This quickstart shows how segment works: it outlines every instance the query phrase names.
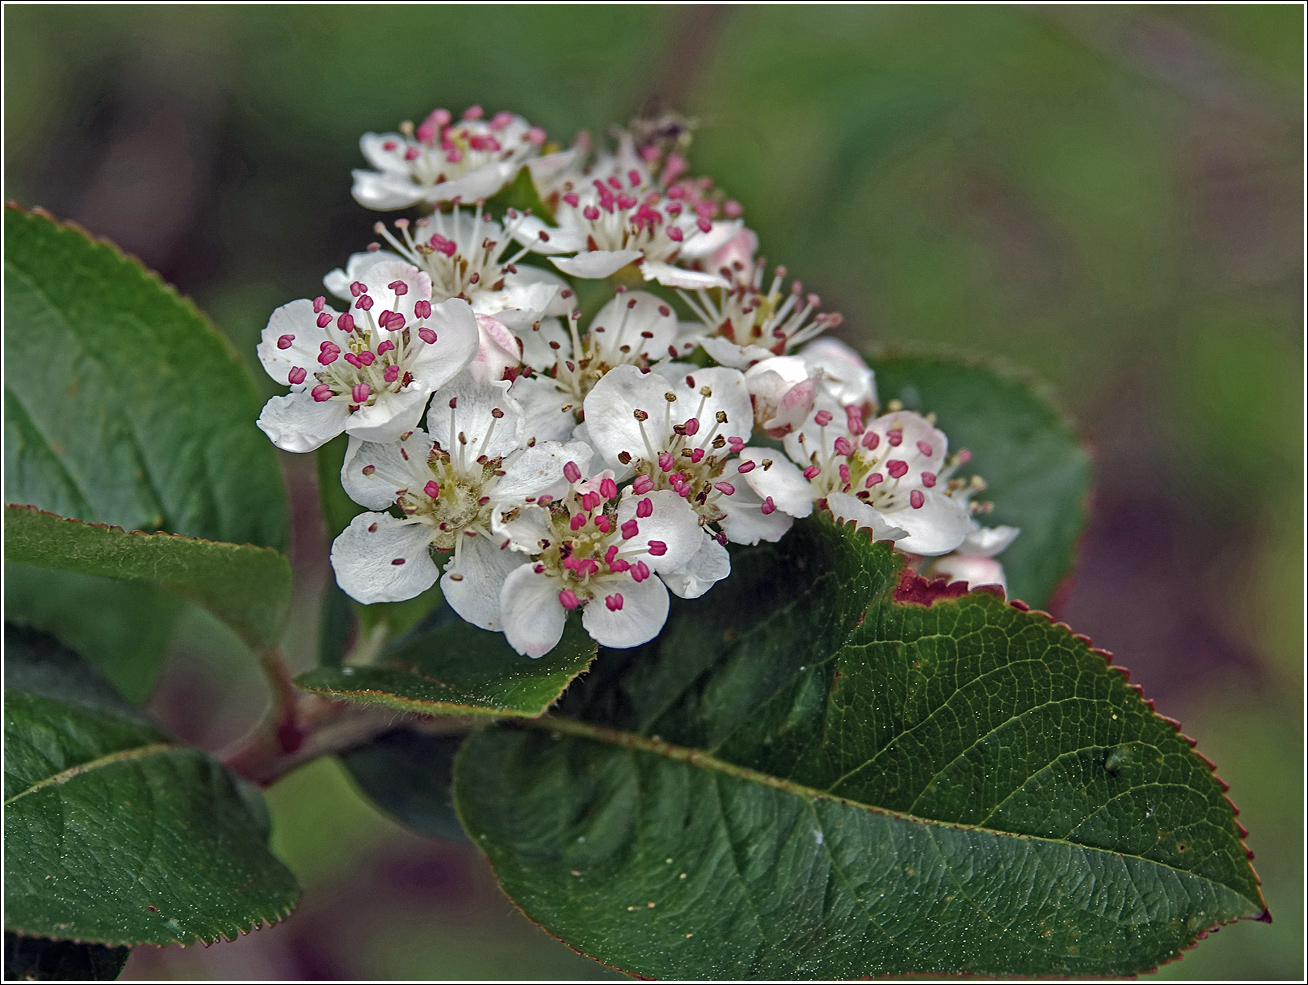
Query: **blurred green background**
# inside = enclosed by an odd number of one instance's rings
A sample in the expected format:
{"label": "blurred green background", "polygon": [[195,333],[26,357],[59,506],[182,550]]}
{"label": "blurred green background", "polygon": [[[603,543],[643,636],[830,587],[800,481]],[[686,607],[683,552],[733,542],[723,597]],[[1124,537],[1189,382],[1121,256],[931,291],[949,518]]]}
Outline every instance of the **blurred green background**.
{"label": "blurred green background", "polygon": [[[1095,452],[1097,485],[1081,563],[1056,613],[1110,651],[1216,763],[1241,809],[1275,923],[1229,926],[1158,973],[1171,978],[1303,979],[1303,251],[1303,8],[1247,5],[1149,8],[703,7],[52,7],[5,7],[5,195],[112,238],[196,298],[250,360],[261,388],[274,392],[253,358],[257,336],[274,306],[320,292],[320,277],[369,240],[375,218],[349,199],[359,134],[473,103],[522,113],[561,140],[632,118],[650,96],[701,120],[692,162],[742,202],[770,260],[784,263],[847,318],[840,334],[853,343],[941,347],[998,358],[1043,377]],[[207,949],[138,950],[126,978],[559,978],[609,975],[517,916],[470,845],[417,837],[374,811],[331,760],[318,762],[271,788],[276,847],[307,886],[300,910],[282,926]],[[254,663],[198,613],[186,613],[148,706],[180,734],[213,750],[232,743],[255,720],[266,697]],[[309,461],[284,458],[296,512],[293,552],[301,604],[287,647],[300,666],[312,660],[316,606],[329,572]]]}

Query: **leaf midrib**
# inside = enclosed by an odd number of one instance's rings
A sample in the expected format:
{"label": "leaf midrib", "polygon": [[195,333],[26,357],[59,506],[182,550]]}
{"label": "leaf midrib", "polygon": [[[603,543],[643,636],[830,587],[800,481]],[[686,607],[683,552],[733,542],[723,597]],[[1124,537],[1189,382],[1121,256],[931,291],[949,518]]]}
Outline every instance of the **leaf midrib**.
{"label": "leaf midrib", "polygon": [[731,776],[790,794],[810,803],[816,800],[828,801],[900,821],[932,828],[947,828],[997,837],[1015,838],[1055,845],[1122,858],[1129,858],[1173,872],[1179,876],[1193,878],[1236,895],[1252,904],[1255,910],[1262,911],[1262,904],[1249,898],[1240,890],[1193,871],[1176,867],[1141,855],[1096,847],[1058,838],[994,829],[964,822],[945,821],[913,815],[867,804],[722,760],[706,752],[621,730],[593,724],[569,717],[547,716],[536,718],[507,720],[502,724],[565,734],[655,755],[691,766]]}
{"label": "leaf midrib", "polygon": [[121,762],[144,758],[151,755],[175,751],[183,751],[183,747],[169,742],[156,742],[117,751],[74,766],[39,781],[4,801],[4,806],[8,807],[20,799],[50,786],[61,784],[70,780],[77,776]]}

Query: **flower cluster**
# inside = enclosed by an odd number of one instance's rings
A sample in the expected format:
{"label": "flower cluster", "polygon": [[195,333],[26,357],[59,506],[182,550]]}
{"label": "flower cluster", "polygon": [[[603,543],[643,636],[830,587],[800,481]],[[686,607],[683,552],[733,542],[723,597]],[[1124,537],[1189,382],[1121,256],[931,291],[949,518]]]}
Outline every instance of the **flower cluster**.
{"label": "flower cluster", "polygon": [[[458,119],[442,108],[392,134],[364,134],[360,148],[375,169],[354,172],[354,197],[365,208],[390,210],[416,206],[424,215],[375,226],[380,239],[323,278],[327,295],[292,302],[273,312],[257,352],[267,372],[291,391],[270,400],[257,422],[278,448],[310,452],[342,432],[350,436],[341,477],[346,493],[365,509],[334,542],[330,558],[341,588],[363,604],[410,599],[439,581],[448,604],[470,623],[504,634],[516,651],[537,658],[556,646],[572,609],[592,637],[607,647],[635,647],[659,634],[673,595],[698,598],[731,572],[729,545],[780,540],[795,520],[822,509],[892,542],[931,575],[1004,585],[998,555],[1019,531],[978,523],[980,479],[956,474],[970,460],[966,450],[952,453],[932,417],[878,402],[874,374],[852,348],[821,334],[841,321],[779,266],[770,274],[741,210],[639,121],[608,150],[594,150],[585,134],[566,151],[549,146],[544,132],[516,115],[470,108]],[[525,168],[539,204],[536,212],[498,204]]]}

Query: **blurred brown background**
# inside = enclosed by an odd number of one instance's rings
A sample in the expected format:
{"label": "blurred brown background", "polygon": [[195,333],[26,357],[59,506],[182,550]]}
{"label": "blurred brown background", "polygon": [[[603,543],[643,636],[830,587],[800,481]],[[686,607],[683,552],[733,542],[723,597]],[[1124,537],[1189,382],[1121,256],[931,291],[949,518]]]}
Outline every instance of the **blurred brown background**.
{"label": "blurred brown background", "polygon": [[[198,300],[251,362],[260,387],[273,393],[252,352],[273,307],[320,291],[320,277],[368,241],[375,218],[348,196],[359,136],[443,106],[519,111],[566,144],[576,130],[627,121],[652,95],[702,121],[692,162],[741,201],[769,259],[784,263],[847,319],[840,333],[856,345],[913,344],[992,356],[1042,375],[1096,454],[1094,509],[1080,564],[1056,614],[1118,656],[1163,713],[1179,718],[1233,788],[1276,924],[1231,926],[1158,973],[1165,978],[1303,978],[1303,10],[1299,5],[1153,8],[483,7],[5,7],[5,194],[114,239]],[[470,845],[418,838],[376,813],[327,760],[272,787],[276,847],[307,886],[300,910],[282,926],[207,949],[139,950],[126,978],[540,978],[608,975],[518,917]],[[187,613],[149,706],[179,733],[214,750],[240,736],[267,700],[250,657],[197,613]],[[327,555],[308,461],[284,459],[296,509],[294,553],[301,604],[288,649],[300,664],[310,662]]]}

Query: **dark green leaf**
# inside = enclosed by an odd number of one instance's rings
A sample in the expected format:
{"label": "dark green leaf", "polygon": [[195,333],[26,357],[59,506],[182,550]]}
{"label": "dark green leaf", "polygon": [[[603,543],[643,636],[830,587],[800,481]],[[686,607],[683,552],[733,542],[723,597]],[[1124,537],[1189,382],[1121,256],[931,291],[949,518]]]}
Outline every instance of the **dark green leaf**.
{"label": "dark green leaf", "polygon": [[454,759],[464,736],[426,735],[402,728],[387,733],[373,741],[342,754],[341,761],[360,788],[384,811],[423,835],[461,840],[465,838],[454,808],[451,788]]}
{"label": "dark green leaf", "polygon": [[460,621],[403,639],[376,665],[340,669],[318,668],[295,679],[299,687],[336,698],[425,714],[458,714],[475,713],[515,716],[538,716],[556,701],[568,684],[588,667],[597,649],[577,619],[570,619],[562,639],[551,652],[534,661],[515,652],[500,633],[487,632]]}
{"label": "dark green leaf", "polygon": [[989,487],[980,498],[994,503],[994,511],[980,519],[988,525],[1005,524],[1022,528],[1020,536],[1000,557],[1007,576],[1010,597],[1021,599],[1038,608],[1045,607],[1074,563],[1076,541],[1084,525],[1089,478],[1089,460],[1072,431],[1051,404],[1028,383],[978,364],[933,357],[888,353],[870,359],[882,403],[899,398],[908,409],[936,413],[940,428],[949,436],[951,451],[967,447],[974,455],[967,469],[983,476]]}
{"label": "dark green leaf", "polygon": [[487,852],[504,889],[530,917],[573,947],[631,973],[670,978],[839,978],[893,974],[1123,975],[1154,967],[1217,923],[1266,912],[1229,802],[1208,764],[1083,637],[989,593],[962,594],[901,574],[902,558],[861,534],[815,517],[799,523],[781,543],[736,551],[731,578],[698,601],[676,605],[662,636],[641,649],[603,652],[593,671],[565,695],[557,717],[491,726],[467,739],[455,764],[455,799],[466,831]]}
{"label": "dark green leaf", "polygon": [[287,559],[273,549],[200,540],[164,533],[124,532],[121,528],[65,519],[29,506],[5,506],[5,560],[86,574],[145,581],[171,590],[203,607],[229,624],[253,649],[264,650],[276,644],[291,598],[291,572]]}
{"label": "dark green leaf", "polygon": [[159,530],[233,543],[253,543],[285,551],[288,533],[286,497],[273,449],[255,425],[261,407],[247,371],[225,341],[192,304],[110,244],[91,239],[80,230],[11,206],[5,209],[5,454],[5,501],[32,505],[78,519],[119,525],[126,529]]}
{"label": "dark green leaf", "polygon": [[264,922],[273,923],[289,914],[299,892],[293,876],[266,848],[266,816],[250,808],[248,790],[209,755],[177,745],[122,698],[79,657],[35,630],[5,627],[5,927],[17,933],[112,945],[189,943],[235,937]]}
{"label": "dark green leaf", "polygon": [[27,981],[111,981],[119,976],[130,954],[130,949],[22,936],[6,931],[4,937],[4,977],[6,981],[22,980]]}
{"label": "dark green leaf", "polygon": [[133,702],[138,703],[146,698],[184,603],[176,594],[146,584],[39,568],[5,562],[4,591],[5,612],[11,621],[22,621],[48,633],[81,654]]}

